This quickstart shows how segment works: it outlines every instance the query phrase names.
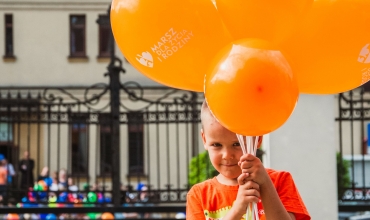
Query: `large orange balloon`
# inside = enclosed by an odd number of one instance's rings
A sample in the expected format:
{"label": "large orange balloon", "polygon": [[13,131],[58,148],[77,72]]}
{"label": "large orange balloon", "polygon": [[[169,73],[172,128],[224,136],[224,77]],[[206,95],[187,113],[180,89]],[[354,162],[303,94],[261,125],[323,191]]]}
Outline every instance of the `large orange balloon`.
{"label": "large orange balloon", "polygon": [[245,38],[258,38],[270,41],[270,42],[275,43],[280,42],[292,33],[299,25],[312,5],[313,0],[216,0],[216,6],[227,28],[230,32],[235,40]]}
{"label": "large orange balloon", "polygon": [[298,88],[289,64],[281,52],[275,49],[267,42],[261,40],[247,39],[236,41],[222,49],[216,57],[211,69],[207,73],[205,79],[205,97],[211,111],[219,122],[228,129],[236,133],[248,136],[256,136],[270,133],[282,125],[289,117],[295,107],[299,95]]}
{"label": "large orange balloon", "polygon": [[113,33],[119,47],[128,61],[142,73],[148,77],[162,84],[177,88],[195,91],[203,91],[204,74],[215,53],[232,40],[225,28],[211,0],[183,0],[179,1],[169,0],[113,0],[111,10],[111,21]]}
{"label": "large orange balloon", "polygon": [[347,91],[355,88],[370,80],[370,0],[315,0],[313,6],[306,19],[295,34],[284,42],[280,47],[287,57],[297,78],[298,85],[301,93],[318,94],[332,94]]}

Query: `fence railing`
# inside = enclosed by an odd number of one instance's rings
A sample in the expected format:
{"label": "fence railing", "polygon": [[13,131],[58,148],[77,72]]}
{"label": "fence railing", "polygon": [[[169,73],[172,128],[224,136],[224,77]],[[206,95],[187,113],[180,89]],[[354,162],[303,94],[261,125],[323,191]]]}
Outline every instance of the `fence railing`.
{"label": "fence railing", "polygon": [[[120,96],[118,118],[111,114],[111,100],[108,85],[98,84],[88,88],[77,87],[55,88],[29,87],[18,87],[0,88],[0,156],[8,161],[2,165],[8,170],[8,178],[2,189],[2,202],[8,208],[0,210],[0,213],[10,212],[23,213],[37,212],[56,213],[102,212],[107,210],[117,212],[121,211],[130,212],[143,210],[142,205],[156,212],[184,211],[187,192],[190,186],[188,181],[190,160],[203,148],[199,137],[200,127],[200,109],[203,98],[202,94],[166,88],[142,87],[134,83],[120,84]],[[113,160],[113,140],[119,141],[119,160]],[[119,179],[119,189],[115,191],[114,177]],[[113,132],[113,122],[118,123],[118,132]],[[119,172],[114,172],[114,167],[119,167]],[[118,205],[113,201],[118,199]]]}
{"label": "fence railing", "polygon": [[338,95],[338,107],[339,117],[337,118],[339,131],[339,143],[337,167],[338,169],[338,205],[340,211],[365,211],[370,210],[370,144],[369,140],[370,128],[370,94],[366,85],[348,92]]}

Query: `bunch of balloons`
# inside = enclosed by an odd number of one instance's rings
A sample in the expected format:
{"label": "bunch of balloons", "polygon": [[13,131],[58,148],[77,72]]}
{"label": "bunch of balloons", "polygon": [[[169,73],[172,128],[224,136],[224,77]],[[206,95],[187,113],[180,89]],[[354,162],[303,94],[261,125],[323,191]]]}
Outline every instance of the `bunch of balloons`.
{"label": "bunch of balloons", "polygon": [[111,21],[114,37],[120,49],[128,61],[143,74],[157,82],[171,87],[205,93],[206,100],[214,116],[228,129],[237,133],[250,136],[266,134],[280,127],[289,117],[293,111],[300,93],[313,94],[334,94],[354,89],[370,80],[370,30],[367,26],[370,22],[370,1],[366,0],[193,0],[174,1],[170,0],[147,1],[143,0],[113,0],[111,7]]}
{"label": "bunch of balloons", "polygon": [[91,207],[95,204],[110,203],[112,199],[108,197],[104,197],[102,193],[88,192],[87,194],[83,193],[67,192],[61,192],[57,197],[53,191],[48,197],[48,192],[43,189],[39,189],[41,184],[36,184],[33,191],[28,192],[28,197],[23,197],[22,202],[17,204],[17,207],[36,207],[40,204],[47,202],[48,207],[58,207],[71,206],[80,207],[84,206],[87,207]]}

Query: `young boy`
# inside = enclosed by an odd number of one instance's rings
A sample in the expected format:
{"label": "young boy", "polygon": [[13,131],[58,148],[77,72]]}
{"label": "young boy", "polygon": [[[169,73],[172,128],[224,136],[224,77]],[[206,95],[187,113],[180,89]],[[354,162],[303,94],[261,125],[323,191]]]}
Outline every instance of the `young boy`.
{"label": "young boy", "polygon": [[[211,220],[215,219],[230,220],[237,220],[244,219],[248,204],[251,203],[257,203],[259,216],[261,220],[265,219],[272,220],[307,220],[311,219],[301,198],[290,173],[264,168],[260,160],[251,154],[243,155],[241,147],[235,133],[228,130],[218,123],[211,113],[204,101],[201,112],[202,129],[201,134],[205,148],[208,152],[212,164],[219,173],[216,177],[193,186],[187,196],[187,210],[186,215],[187,219],[204,219]],[[262,138],[260,136],[258,145],[261,144]]]}

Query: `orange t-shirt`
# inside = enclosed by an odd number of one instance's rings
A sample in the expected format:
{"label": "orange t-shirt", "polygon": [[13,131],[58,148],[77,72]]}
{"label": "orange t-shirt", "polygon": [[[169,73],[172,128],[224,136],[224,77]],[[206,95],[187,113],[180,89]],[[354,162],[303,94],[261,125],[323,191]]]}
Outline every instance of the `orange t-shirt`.
{"label": "orange t-shirt", "polygon": [[0,167],[0,185],[6,185],[7,181],[7,169],[4,167]]}
{"label": "orange t-shirt", "polygon": [[[187,206],[186,215],[187,219],[200,219],[213,220],[222,219],[230,209],[237,196],[239,186],[229,186],[219,183],[215,176],[214,178],[195,185],[191,189],[188,193],[187,198]],[[311,219],[307,210],[301,198],[290,173],[282,171],[277,171],[270,169],[266,169],[271,179],[284,206],[288,212],[294,213],[297,220],[309,220]],[[260,219],[264,219],[264,211],[261,200],[257,204]]]}

